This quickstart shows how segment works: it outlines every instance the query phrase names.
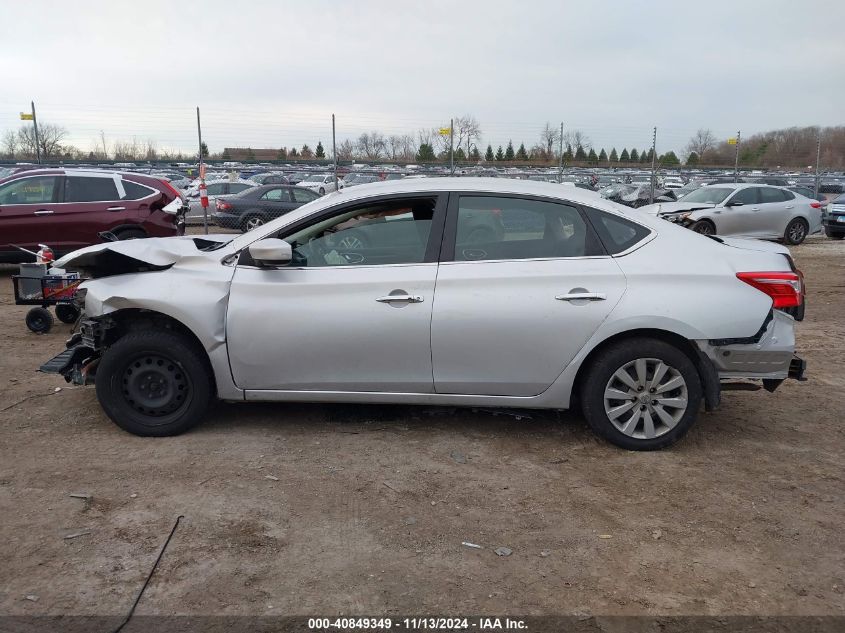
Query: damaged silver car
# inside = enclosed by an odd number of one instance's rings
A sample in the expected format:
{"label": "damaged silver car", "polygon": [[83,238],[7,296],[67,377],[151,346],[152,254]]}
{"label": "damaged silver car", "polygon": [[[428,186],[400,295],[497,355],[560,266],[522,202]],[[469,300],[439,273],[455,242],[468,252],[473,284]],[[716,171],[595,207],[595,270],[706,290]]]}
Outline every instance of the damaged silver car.
{"label": "damaged silver car", "polygon": [[97,245],[71,253],[56,264],[89,278],[77,299],[85,313],[63,352],[41,367],[79,385],[93,383],[104,412],[124,430],[147,437],[182,433],[201,421],[216,398],[229,401],[285,401],[416,404],[565,409],[579,405],[593,430],[617,445],[638,450],[662,449],[685,435],[702,408],[716,410],[722,390],[739,381],[773,391],[787,378],[802,378],[805,363],[794,354],[795,311],[803,304],[803,282],[785,247],[762,241],[705,237],[574,188],[545,183],[502,179],[461,178],[407,180],[363,185],[326,196],[245,234],[144,240]]}

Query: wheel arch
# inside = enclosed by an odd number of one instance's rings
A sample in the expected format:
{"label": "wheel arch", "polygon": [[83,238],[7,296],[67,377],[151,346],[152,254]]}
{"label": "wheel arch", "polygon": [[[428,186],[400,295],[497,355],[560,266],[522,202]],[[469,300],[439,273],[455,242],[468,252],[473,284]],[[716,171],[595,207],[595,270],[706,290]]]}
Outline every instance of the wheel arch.
{"label": "wheel arch", "polygon": [[696,367],[702,383],[706,410],[711,411],[718,407],[720,399],[720,386],[718,376],[711,362],[699,349],[693,341],[678,333],[668,330],[656,328],[637,328],[616,333],[606,338],[593,347],[581,361],[574,378],[571,392],[573,400],[580,406],[580,394],[583,380],[592,364],[603,351],[624,340],[643,338],[648,338],[662,341],[675,347],[684,353]]}
{"label": "wheel arch", "polygon": [[125,222],[108,229],[112,234],[118,235],[123,232],[129,230],[136,231],[140,231],[144,233],[149,238],[149,233],[142,225],[138,223],[129,222]]}

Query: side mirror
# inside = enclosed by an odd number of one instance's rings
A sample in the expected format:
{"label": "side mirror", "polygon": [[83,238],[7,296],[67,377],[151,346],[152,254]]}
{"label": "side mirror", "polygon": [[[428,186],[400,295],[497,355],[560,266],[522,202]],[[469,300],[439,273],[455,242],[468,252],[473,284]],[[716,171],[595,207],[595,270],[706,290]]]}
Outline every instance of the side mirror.
{"label": "side mirror", "polygon": [[729,201],[725,206],[732,207],[744,206],[744,203],[740,201]]}
{"label": "side mirror", "polygon": [[256,265],[264,267],[278,267],[288,265],[292,258],[292,249],[290,244],[283,240],[275,238],[267,238],[253,243],[248,248],[249,253]]}

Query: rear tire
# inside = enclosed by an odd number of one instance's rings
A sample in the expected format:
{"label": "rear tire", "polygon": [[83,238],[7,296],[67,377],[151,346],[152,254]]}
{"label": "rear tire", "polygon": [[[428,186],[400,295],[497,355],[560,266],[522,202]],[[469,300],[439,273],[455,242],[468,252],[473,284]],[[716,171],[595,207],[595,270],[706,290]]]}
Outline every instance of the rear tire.
{"label": "rear tire", "polygon": [[202,353],[191,340],[180,334],[156,329],[131,332],[120,339],[106,350],[101,359],[96,371],[96,393],[103,410],[122,429],[139,436],[169,436],[181,434],[195,426],[203,419],[213,394],[213,376]]}
{"label": "rear tire", "polygon": [[675,443],[685,434],[696,420],[702,396],[701,380],[695,365],[685,353],[673,345],[657,339],[638,338],[623,340],[602,351],[592,362],[583,378],[581,391],[582,409],[589,425],[595,433],[616,445],[625,449],[642,451],[662,449]]}
{"label": "rear tire", "polygon": [[56,317],[63,323],[68,324],[74,324],[79,317],[80,313],[78,308],[71,304],[67,303],[58,303],[55,308]]}
{"label": "rear tire", "polygon": [[27,327],[33,332],[37,334],[43,334],[49,332],[54,322],[52,314],[46,308],[36,307],[28,311],[25,320]]}
{"label": "rear tire", "polygon": [[808,233],[809,227],[807,222],[802,218],[794,218],[787,226],[784,235],[784,240],[786,244],[793,245],[799,245],[804,241]]}

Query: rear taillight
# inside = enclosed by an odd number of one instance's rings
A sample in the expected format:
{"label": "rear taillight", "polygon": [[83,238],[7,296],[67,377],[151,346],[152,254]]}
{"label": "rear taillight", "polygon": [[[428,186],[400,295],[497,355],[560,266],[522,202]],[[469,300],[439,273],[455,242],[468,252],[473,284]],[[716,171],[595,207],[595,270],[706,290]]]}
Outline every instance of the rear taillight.
{"label": "rear taillight", "polygon": [[216,208],[219,211],[223,211],[232,209],[232,205],[218,198],[215,202]]}
{"label": "rear taillight", "polygon": [[820,209],[822,205],[821,204],[820,202],[816,201],[812,201],[810,204],[811,207],[815,209]]}
{"label": "rear taillight", "polygon": [[802,302],[802,276],[795,272],[741,272],[736,274],[737,278],[766,294],[772,298],[774,308],[784,308],[800,306]]}

